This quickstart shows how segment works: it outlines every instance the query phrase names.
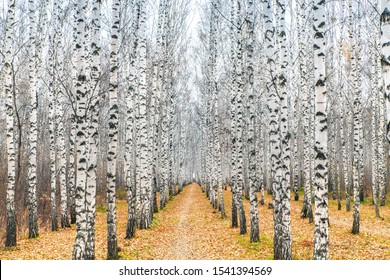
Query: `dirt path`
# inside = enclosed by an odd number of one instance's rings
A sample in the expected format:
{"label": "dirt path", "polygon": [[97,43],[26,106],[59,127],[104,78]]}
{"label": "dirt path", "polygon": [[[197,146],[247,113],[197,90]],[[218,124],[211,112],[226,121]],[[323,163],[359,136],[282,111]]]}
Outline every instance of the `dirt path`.
{"label": "dirt path", "polygon": [[178,212],[179,221],[177,226],[175,230],[174,236],[180,236],[180,238],[174,240],[171,250],[170,249],[168,257],[175,259],[186,259],[193,255],[193,252],[191,252],[192,243],[193,241],[191,231],[192,233],[192,229],[191,225],[193,221],[189,219],[190,209],[193,208],[194,200],[194,188],[190,188],[190,191],[185,193],[186,194]]}
{"label": "dirt path", "polygon": [[130,241],[126,241],[122,250],[123,258],[156,259],[226,259],[243,258],[246,250],[242,250],[238,239],[229,237],[232,234],[238,237],[237,230],[229,228],[229,220],[221,220],[220,214],[213,210],[210,204],[198,185],[192,184],[184,189],[183,193],[179,194],[166,208],[156,215],[156,226],[149,230],[138,231],[136,238]]}

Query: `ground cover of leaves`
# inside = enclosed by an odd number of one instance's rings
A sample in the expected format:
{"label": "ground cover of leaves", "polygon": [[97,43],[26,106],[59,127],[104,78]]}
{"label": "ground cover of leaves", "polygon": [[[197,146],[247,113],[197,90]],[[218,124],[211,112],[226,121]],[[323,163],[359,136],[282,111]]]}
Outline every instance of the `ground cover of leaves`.
{"label": "ground cover of leaves", "polygon": [[[192,184],[184,189],[182,193],[170,200],[166,208],[155,214],[152,227],[146,230],[137,230],[134,239],[125,239],[127,209],[126,200],[117,200],[117,229],[118,245],[120,249],[119,255],[121,259],[273,259],[273,226],[272,209],[268,209],[267,205],[273,198],[267,194],[265,198],[265,205],[259,207],[260,229],[261,240],[257,243],[249,243],[249,200],[244,200],[248,234],[240,236],[238,228],[231,228],[231,194],[230,189],[223,191],[227,217],[222,219],[220,213],[211,207],[210,203],[198,185]],[[336,202],[331,200],[329,204],[330,226],[330,242],[329,253],[330,259],[374,259],[390,260],[390,206],[381,207],[381,214],[383,219],[376,218],[373,206],[369,203],[362,203],[361,208],[361,232],[358,236],[351,233],[352,219],[353,212],[338,211]],[[27,240],[26,236],[20,236],[17,247],[9,248],[0,247],[0,259],[71,259],[75,230],[73,224],[72,228],[64,229],[54,232],[47,231],[41,232],[39,238]],[[293,242],[293,259],[312,259],[314,225],[306,219],[300,219],[300,213],[302,205],[301,201],[291,201],[291,223]],[[106,214],[104,209],[99,209],[96,218],[96,259],[106,259]]]}

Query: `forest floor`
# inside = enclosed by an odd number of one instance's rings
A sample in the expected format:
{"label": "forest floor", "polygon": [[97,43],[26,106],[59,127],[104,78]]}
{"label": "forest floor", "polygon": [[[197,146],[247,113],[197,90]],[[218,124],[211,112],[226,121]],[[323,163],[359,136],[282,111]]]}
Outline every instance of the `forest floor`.
{"label": "forest floor", "polygon": [[[268,209],[267,205],[273,199],[268,194],[265,198],[265,205],[259,207],[260,229],[261,240],[257,243],[249,243],[250,222],[249,217],[249,200],[243,200],[247,219],[248,233],[244,235],[239,235],[239,228],[231,228],[231,190],[224,190],[224,198],[227,217],[223,219],[218,211],[212,208],[208,200],[198,185],[192,184],[184,188],[183,192],[172,199],[165,208],[155,215],[151,228],[144,230],[137,230],[134,239],[125,239],[127,209],[126,200],[117,200],[117,233],[120,259],[219,259],[223,260],[234,259],[273,259],[273,209]],[[337,211],[337,201],[331,200],[329,204],[330,225],[329,234],[330,238],[329,253],[330,259],[365,259],[390,260],[390,205],[380,208],[382,219],[375,218],[374,206],[367,202],[361,204],[361,232],[357,235],[351,234],[352,218],[353,212]],[[19,238],[17,246],[12,248],[0,247],[0,259],[71,259],[75,234],[74,224],[72,228],[64,229],[53,232],[42,232],[39,237],[35,239]],[[293,243],[293,259],[312,259],[314,225],[306,219],[300,219],[300,213],[303,201],[291,201],[291,223]],[[104,208],[98,207],[96,219],[96,259],[105,259],[107,250],[106,243],[106,214]]]}

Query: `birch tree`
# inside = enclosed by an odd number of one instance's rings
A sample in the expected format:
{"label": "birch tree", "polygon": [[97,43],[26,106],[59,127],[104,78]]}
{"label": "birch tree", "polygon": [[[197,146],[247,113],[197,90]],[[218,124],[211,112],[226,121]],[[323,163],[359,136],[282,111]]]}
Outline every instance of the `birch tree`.
{"label": "birch tree", "polygon": [[239,216],[240,224],[240,234],[245,234],[247,230],[246,227],[246,222],[245,213],[243,205],[243,197],[244,180],[243,176],[244,168],[244,162],[243,155],[244,151],[243,146],[243,129],[244,125],[243,106],[243,91],[244,87],[243,76],[243,41],[241,11],[241,2],[237,0],[236,7],[236,19],[235,23],[236,33],[236,73],[235,71],[236,79],[236,121],[237,149],[236,153],[237,157],[237,176],[236,180],[237,186],[237,208]]}
{"label": "birch tree", "polygon": [[277,75],[277,94],[279,95],[278,102],[280,120],[278,124],[280,136],[278,151],[279,171],[276,176],[276,182],[273,195],[274,207],[274,259],[292,259],[292,241],[290,225],[290,175],[289,166],[290,168],[289,144],[290,134],[288,130],[288,123],[287,80],[287,69],[288,63],[287,59],[286,24],[285,20],[286,6],[284,0],[277,0],[278,10],[278,31],[279,59],[280,63]]}
{"label": "birch tree", "polygon": [[380,91],[380,85],[379,85],[381,70],[381,57],[377,50],[381,50],[380,37],[380,15],[377,14],[376,10],[379,10],[378,0],[375,4],[375,9],[372,8],[369,19],[372,21],[375,28],[375,36],[374,34],[375,41],[370,48],[371,52],[372,62],[371,70],[372,80],[371,84],[372,94],[371,104],[372,110],[372,144],[371,148],[372,166],[372,188],[373,200],[375,207],[375,212],[377,217],[380,217],[379,206],[378,199],[379,201],[379,191],[381,186],[385,185],[383,182],[383,170],[381,166],[383,162],[380,155],[384,155],[383,148],[383,143],[384,119],[381,111],[383,100],[383,96]]}
{"label": "birch tree", "polygon": [[214,201],[214,208],[216,205],[218,200],[217,195],[217,191],[219,194],[219,199],[218,208],[222,215],[222,217],[225,217],[225,213],[223,197],[222,185],[221,162],[221,149],[220,132],[219,109],[219,95],[217,83],[217,73],[216,73],[218,45],[217,30],[217,26],[219,22],[218,18],[219,18],[216,10],[219,9],[220,3],[214,0],[215,1],[211,1],[211,8],[210,31],[210,54],[211,58],[210,65],[210,73],[209,73],[211,81],[210,90],[211,97],[213,100],[214,112],[214,116],[212,117],[214,142],[214,158],[215,162],[214,179],[215,188]]}
{"label": "birch tree", "polygon": [[13,47],[14,35],[15,17],[16,1],[12,0],[8,2],[7,22],[6,27],[4,49],[5,53],[4,60],[4,66],[5,83],[4,87],[5,93],[6,120],[7,136],[6,135],[7,143],[7,155],[8,157],[7,172],[8,181],[7,179],[6,204],[6,234],[5,247],[16,246],[16,220],[15,197],[15,155],[14,132],[14,101],[13,97],[14,93],[14,86],[12,79],[12,61],[14,53]]}
{"label": "birch tree", "polygon": [[208,105],[207,112],[209,135],[208,143],[210,166],[209,184],[210,192],[210,201],[213,208],[217,208],[217,198],[216,191],[217,182],[219,158],[216,153],[219,152],[219,136],[216,131],[218,124],[218,119],[214,116],[218,110],[217,105],[217,92],[216,69],[217,52],[216,27],[216,2],[212,0],[211,5],[209,40],[208,76],[208,94],[207,99]]}
{"label": "birch tree", "polygon": [[160,109],[161,127],[161,146],[160,150],[161,158],[160,162],[161,168],[160,170],[161,174],[160,199],[160,207],[161,209],[165,207],[168,201],[169,194],[168,185],[169,178],[168,163],[169,137],[168,134],[169,127],[168,118],[168,110],[169,110],[167,102],[168,96],[167,84],[166,80],[167,76],[167,64],[169,59],[168,54],[168,49],[167,38],[169,37],[168,14],[168,5],[170,0],[162,0],[160,5],[162,5],[161,9],[163,12],[161,42],[160,46],[162,54],[162,58],[159,65],[159,77],[160,91],[161,105]]}
{"label": "birch tree", "polygon": [[100,57],[101,50],[100,43],[100,33],[101,25],[100,21],[101,15],[101,0],[94,0],[92,8],[91,19],[92,39],[90,45],[91,67],[90,71],[91,79],[90,85],[91,97],[89,110],[88,129],[88,136],[89,140],[88,145],[88,160],[87,179],[86,198],[87,232],[86,255],[86,259],[94,259],[95,243],[95,218],[96,208],[97,160],[98,138],[99,129],[98,128],[98,112],[100,93],[101,66]]}
{"label": "birch tree", "polygon": [[358,83],[357,70],[357,61],[355,53],[356,45],[356,40],[353,35],[352,2],[353,1],[349,0],[348,2],[349,8],[349,36],[351,47],[350,57],[351,61],[352,92],[353,101],[353,166],[352,170],[353,174],[353,183],[354,205],[353,224],[352,229],[352,233],[356,234],[359,233],[360,216],[359,207],[360,202],[359,195],[359,172],[360,152],[361,148],[360,145],[361,141],[360,137],[361,125],[360,92]]}
{"label": "birch tree", "polygon": [[84,0],[78,0],[75,4],[75,14],[76,34],[74,43],[77,57],[76,72],[76,98],[77,102],[76,106],[76,134],[77,160],[75,204],[76,208],[76,236],[72,258],[78,260],[86,258],[85,254],[87,238],[87,223],[85,199],[87,172],[87,158],[86,143],[88,139],[87,134],[87,115],[86,109],[87,103],[87,77],[85,72],[87,63],[85,50],[87,34],[86,33],[86,20],[87,2]]}
{"label": "birch tree", "polygon": [[139,3],[139,11],[140,15],[139,26],[140,30],[139,31],[140,38],[139,45],[139,57],[140,61],[139,68],[139,94],[138,98],[139,122],[139,135],[137,138],[137,157],[136,161],[137,169],[137,182],[140,186],[141,196],[140,221],[139,226],[141,230],[149,227],[151,223],[151,217],[150,213],[151,209],[151,183],[148,168],[148,148],[145,144],[148,138],[147,121],[147,109],[146,98],[147,98],[146,75],[146,2],[142,0]]}
{"label": "birch tree", "polygon": [[[49,97],[49,137],[50,159],[50,185],[51,193],[50,191],[51,213],[51,225],[52,231],[58,230],[58,219],[56,197],[57,190],[56,181],[56,143],[55,139],[56,129],[56,121],[55,123],[56,110],[55,101],[57,97],[57,90],[58,84],[56,75],[55,62],[56,51],[55,47],[55,43],[57,34],[53,31],[49,37],[50,48],[49,49],[49,71],[50,75],[49,90],[48,99]],[[54,18],[53,23],[54,25]]]}
{"label": "birch tree", "polygon": [[256,191],[256,157],[255,128],[255,101],[256,99],[254,89],[254,71],[253,67],[254,31],[254,15],[255,9],[253,0],[248,0],[247,2],[248,8],[247,23],[249,36],[247,44],[247,71],[249,83],[248,105],[248,115],[249,119],[248,126],[248,139],[249,165],[250,211],[250,219],[251,223],[250,238],[250,242],[257,242],[260,240],[259,233],[258,201]]}
{"label": "birch tree", "polygon": [[56,40],[53,45],[54,51],[53,75],[55,83],[55,91],[54,105],[56,134],[55,135],[56,151],[58,159],[57,167],[57,174],[59,175],[60,191],[60,203],[61,227],[63,228],[70,227],[68,216],[68,200],[66,180],[66,160],[65,137],[64,118],[63,102],[64,104],[63,95],[64,95],[61,84],[61,76],[63,73],[63,67],[64,63],[62,49],[63,51],[63,46],[62,42],[63,38],[62,30],[63,24],[62,5],[56,1],[53,8],[54,12],[54,23],[56,35],[55,38]]}
{"label": "birch tree", "polygon": [[109,97],[110,106],[109,115],[110,113],[108,134],[109,142],[107,162],[107,244],[108,248],[107,255],[107,259],[118,259],[118,252],[116,232],[116,202],[115,195],[116,169],[118,137],[118,56],[118,47],[119,42],[118,38],[119,32],[119,20],[120,0],[114,0],[112,6],[111,46],[110,59],[110,74]]}
{"label": "birch tree", "polygon": [[314,13],[313,16],[314,46],[313,44],[314,53],[315,103],[315,114],[316,118],[315,133],[315,173],[314,188],[315,192],[314,196],[315,206],[314,222],[315,226],[314,231],[314,259],[328,259],[328,199],[327,174],[328,170],[327,151],[327,121],[326,108],[327,104],[326,87],[325,58],[325,36],[324,34],[326,26],[325,17],[325,2],[321,0],[315,0],[313,8]]}
{"label": "birch tree", "polygon": [[302,118],[303,126],[302,124],[303,134],[303,150],[304,192],[304,201],[301,213],[301,218],[309,218],[309,222],[313,222],[313,217],[311,200],[311,189],[310,184],[311,180],[310,175],[310,131],[309,120],[310,116],[309,105],[309,79],[307,71],[307,58],[308,48],[305,44],[306,32],[306,24],[305,11],[307,7],[305,0],[298,0],[299,10],[299,22],[298,39],[300,48],[299,52],[300,74],[300,81],[302,97]]}
{"label": "birch tree", "polygon": [[136,191],[135,172],[136,168],[135,163],[135,150],[136,146],[135,135],[135,124],[134,120],[135,116],[135,96],[137,89],[135,69],[137,50],[137,40],[138,32],[136,27],[139,20],[138,5],[135,5],[135,1],[130,2],[130,8],[132,15],[130,32],[132,35],[132,39],[130,45],[128,68],[128,72],[129,70],[126,98],[127,113],[126,118],[126,132],[125,155],[125,160],[126,166],[125,170],[126,176],[128,211],[128,219],[126,231],[126,238],[131,238],[134,236],[137,225],[136,208]]}
{"label": "birch tree", "polygon": [[270,164],[270,176],[272,184],[271,193],[273,193],[275,189],[275,185],[277,182],[277,177],[279,170],[280,159],[279,155],[280,151],[279,142],[280,144],[279,110],[279,106],[277,98],[275,85],[276,73],[276,58],[275,35],[275,28],[273,22],[273,0],[263,1],[265,10],[264,16],[265,18],[265,34],[266,56],[268,68],[267,71],[267,80],[266,84],[267,96],[267,102],[269,125],[269,134]]}
{"label": "birch tree", "polygon": [[[381,58],[382,72],[384,83],[384,92],[387,99],[387,106],[389,108],[390,98],[390,0],[381,0],[381,15],[380,19],[381,25]],[[390,109],[387,108],[387,139],[390,144]],[[380,198],[381,202],[381,205],[384,205],[385,195],[383,191]]]}
{"label": "birch tree", "polygon": [[29,238],[34,238],[38,236],[38,223],[37,202],[36,195],[37,173],[36,167],[37,165],[37,104],[38,99],[37,96],[37,54],[35,38],[37,28],[36,27],[36,9],[34,1],[30,0],[29,3],[29,43],[29,48],[31,52],[29,60],[29,71],[30,93],[30,112],[29,129],[30,127],[29,136],[29,147],[30,151],[29,158],[28,182],[29,180],[28,197],[29,221]]}

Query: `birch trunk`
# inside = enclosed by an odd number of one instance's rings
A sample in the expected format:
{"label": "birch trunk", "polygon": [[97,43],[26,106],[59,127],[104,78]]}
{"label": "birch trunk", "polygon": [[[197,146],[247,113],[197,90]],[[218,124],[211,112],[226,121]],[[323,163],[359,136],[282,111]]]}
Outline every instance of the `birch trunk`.
{"label": "birch trunk", "polygon": [[300,78],[302,99],[303,145],[303,157],[304,165],[303,169],[304,173],[304,196],[303,207],[301,213],[301,218],[309,218],[309,222],[313,222],[313,216],[311,198],[311,183],[310,171],[311,149],[311,141],[310,125],[309,86],[308,87],[309,78],[307,68],[307,58],[308,48],[305,44],[306,31],[306,19],[304,15],[304,12],[307,7],[305,0],[299,0],[300,7],[299,12],[300,28],[298,32],[298,37],[300,48],[299,54],[300,66]]}
{"label": "birch trunk", "polygon": [[236,84],[235,82],[237,88],[236,93],[236,117],[237,149],[237,176],[236,180],[237,184],[237,207],[239,216],[240,224],[240,235],[247,233],[246,225],[245,210],[244,212],[243,201],[244,177],[244,162],[243,153],[244,155],[243,138],[244,119],[243,110],[243,92],[244,88],[243,77],[243,48],[242,44],[243,40],[241,17],[241,4],[239,0],[237,0],[236,9],[236,59],[237,63],[236,70]]}
{"label": "birch trunk", "polygon": [[250,220],[251,224],[250,231],[250,242],[256,242],[260,241],[259,230],[258,201],[256,192],[257,188],[256,175],[256,154],[255,131],[255,107],[257,99],[254,90],[254,73],[253,64],[254,42],[254,2],[253,0],[247,0],[248,10],[247,21],[249,37],[247,44],[247,71],[249,83],[248,92],[249,90],[248,99],[248,113],[249,117],[248,130],[248,137],[247,141],[249,150],[249,179],[250,213]]}
{"label": "birch trunk", "polygon": [[[235,7],[235,1],[233,0],[231,1],[230,34],[230,46],[231,80],[231,89],[230,94],[231,110],[230,114],[231,128],[231,141],[232,145],[231,166],[232,174],[231,174],[232,204],[232,227],[238,227],[237,199],[237,149],[236,121],[236,63],[234,41]],[[210,170],[209,169],[206,165],[206,170]]]}
{"label": "birch trunk", "polygon": [[139,134],[137,146],[139,150],[139,157],[137,157],[137,182],[140,186],[141,196],[141,207],[139,228],[144,229],[149,228],[151,224],[151,218],[150,214],[151,208],[151,183],[148,167],[148,148],[145,144],[148,140],[147,111],[147,107],[146,100],[147,96],[146,73],[146,4],[145,0],[141,0],[139,4],[140,8],[139,13],[140,13],[139,30],[140,37],[139,46],[139,95],[138,99],[139,105]]}
{"label": "birch trunk", "polygon": [[29,148],[30,152],[29,157],[28,180],[29,184],[28,191],[28,216],[29,238],[34,238],[38,236],[38,225],[37,202],[36,195],[37,173],[36,171],[37,167],[37,107],[38,103],[37,92],[37,53],[35,37],[37,28],[36,27],[36,9],[34,1],[30,0],[29,3],[29,19],[30,23],[29,30],[29,49],[31,53],[29,61],[29,71],[30,93],[30,108],[29,131]]}
{"label": "birch trunk", "polygon": [[129,74],[127,89],[126,100],[127,111],[126,116],[126,131],[125,154],[125,169],[127,192],[128,212],[126,234],[126,238],[130,238],[134,237],[135,231],[137,226],[136,193],[135,170],[135,150],[136,146],[135,135],[135,103],[137,88],[137,84],[135,69],[136,59],[137,53],[138,35],[136,26],[139,20],[139,13],[137,13],[137,8],[134,1],[132,1],[132,13],[133,17],[131,23],[131,32],[133,35],[131,43],[131,48],[129,56],[129,64],[128,68]]}
{"label": "birch trunk", "polygon": [[12,0],[8,2],[7,21],[5,34],[5,46],[4,67],[5,83],[4,87],[5,93],[6,120],[7,136],[6,135],[7,143],[7,154],[8,158],[7,167],[7,178],[8,176],[6,195],[6,236],[5,247],[16,246],[16,221],[15,198],[15,155],[14,132],[14,102],[13,93],[14,93],[12,77],[12,68],[11,64],[14,53],[13,52],[14,30],[16,1]]}
{"label": "birch trunk", "polygon": [[169,12],[168,5],[170,0],[162,0],[161,7],[164,15],[163,18],[163,23],[161,43],[162,55],[162,59],[159,66],[159,80],[161,87],[161,136],[162,142],[160,151],[161,157],[161,174],[162,180],[160,194],[160,207],[161,209],[165,207],[168,201],[169,195],[169,167],[168,169],[169,161],[169,125],[168,118],[169,120],[168,111],[169,113],[168,99],[169,93],[167,80],[168,64],[169,57],[168,50],[168,39],[169,35],[168,20],[168,16]]}
{"label": "birch trunk", "polygon": [[75,195],[76,179],[75,174],[76,176],[75,167],[76,169],[75,160],[75,153],[76,141],[75,137],[76,131],[76,117],[73,113],[70,120],[71,124],[70,126],[69,145],[69,169],[68,173],[67,184],[69,188],[69,194],[70,220],[71,224],[75,224],[76,222],[76,216]]}
{"label": "birch trunk", "polygon": [[77,162],[76,185],[75,201],[76,213],[76,236],[72,258],[78,260],[86,259],[85,253],[87,238],[87,221],[85,199],[87,172],[87,156],[86,152],[87,132],[87,119],[86,115],[87,97],[87,77],[85,72],[86,66],[86,55],[85,51],[86,37],[86,18],[87,4],[85,0],[78,0],[75,5],[76,14],[75,21],[76,28],[75,49],[77,55],[76,82],[76,132]]}
{"label": "birch trunk", "polygon": [[63,73],[63,56],[60,50],[63,50],[62,41],[62,26],[61,22],[62,18],[62,7],[58,2],[54,2],[54,24],[56,31],[56,41],[53,46],[55,48],[54,67],[53,72],[57,85],[55,85],[56,95],[54,100],[55,114],[55,121],[56,133],[55,137],[56,143],[56,152],[58,156],[58,171],[60,187],[61,225],[61,228],[70,227],[68,216],[68,200],[66,180],[66,157],[65,142],[64,119],[63,121],[64,113],[62,106],[63,102],[63,92],[59,82],[60,78]]}
{"label": "birch trunk", "polygon": [[325,19],[325,2],[322,0],[316,0],[314,3],[313,27],[314,35],[314,57],[315,97],[315,114],[316,118],[315,135],[315,170],[314,191],[315,209],[314,222],[315,226],[314,233],[314,259],[328,259],[328,245],[329,241],[328,232],[328,189],[327,174],[328,170],[327,149],[327,122],[326,107],[327,105],[326,90],[325,55],[325,30],[326,26]]}
{"label": "birch trunk", "polygon": [[97,159],[98,143],[99,133],[98,135],[99,118],[98,113],[100,93],[101,64],[100,59],[100,34],[101,0],[94,0],[92,7],[91,20],[92,38],[90,46],[91,66],[90,72],[91,78],[90,91],[91,89],[91,98],[89,110],[89,117],[88,134],[89,138],[88,149],[88,158],[87,181],[86,195],[87,229],[86,259],[92,260],[95,259],[95,227],[96,205],[97,169]]}
{"label": "birch trunk", "polygon": [[[381,24],[381,45],[382,47],[381,52],[381,56],[382,74],[384,82],[384,95],[386,96],[387,116],[386,120],[387,124],[387,140],[390,144],[390,81],[390,0],[381,0],[381,16],[380,20]],[[384,207],[386,199],[385,186],[385,180],[383,180],[383,184],[380,188],[380,205]]]}
{"label": "birch trunk", "polygon": [[288,128],[287,76],[286,78],[288,62],[287,60],[288,56],[287,51],[285,13],[286,6],[284,0],[277,0],[278,9],[278,31],[279,59],[280,63],[277,75],[278,79],[277,92],[279,96],[280,116],[279,125],[280,137],[279,168],[280,168],[278,181],[273,195],[274,201],[274,259],[292,259],[292,242],[290,220],[290,154],[289,144],[290,134]]}
{"label": "birch trunk", "polygon": [[349,36],[351,47],[350,58],[351,60],[352,94],[354,100],[353,105],[353,168],[352,166],[353,174],[353,186],[354,208],[352,234],[359,234],[360,217],[359,204],[360,206],[359,191],[359,173],[360,151],[360,132],[361,128],[360,95],[360,91],[358,85],[358,80],[357,73],[358,69],[355,52],[356,46],[356,40],[353,35],[352,1],[350,0],[348,1],[349,7]]}
{"label": "birch trunk", "polygon": [[57,97],[57,86],[55,66],[55,61],[56,51],[55,47],[56,35],[54,32],[54,35],[48,37],[51,44],[51,48],[49,50],[49,71],[51,78],[49,85],[49,106],[49,135],[50,157],[50,186],[51,216],[51,225],[52,231],[58,230],[58,220],[56,198],[57,189],[56,186],[56,155],[55,138],[56,124],[55,120],[56,110],[55,101]]}
{"label": "birch trunk", "polygon": [[119,23],[120,0],[114,0],[112,6],[111,46],[110,59],[110,76],[109,99],[110,106],[109,113],[110,113],[108,134],[109,140],[107,163],[107,244],[108,248],[107,255],[107,259],[118,259],[118,252],[116,232],[116,200],[115,196],[116,180],[116,166],[117,158],[118,136],[118,67],[119,27]]}
{"label": "birch trunk", "polygon": [[[378,128],[377,124],[379,119],[378,118],[378,99],[379,95],[378,82],[379,82],[376,64],[377,62],[377,57],[375,54],[375,50],[373,47],[371,50],[372,64],[371,69],[372,81],[371,85],[372,95],[371,105],[372,109],[372,117],[371,121],[372,137],[371,149],[372,165],[372,182],[371,180],[372,188],[373,201],[375,208],[376,217],[380,217],[379,209],[378,204],[378,183],[379,171],[378,164],[380,159],[378,152]],[[375,42],[378,42],[377,37]]]}

